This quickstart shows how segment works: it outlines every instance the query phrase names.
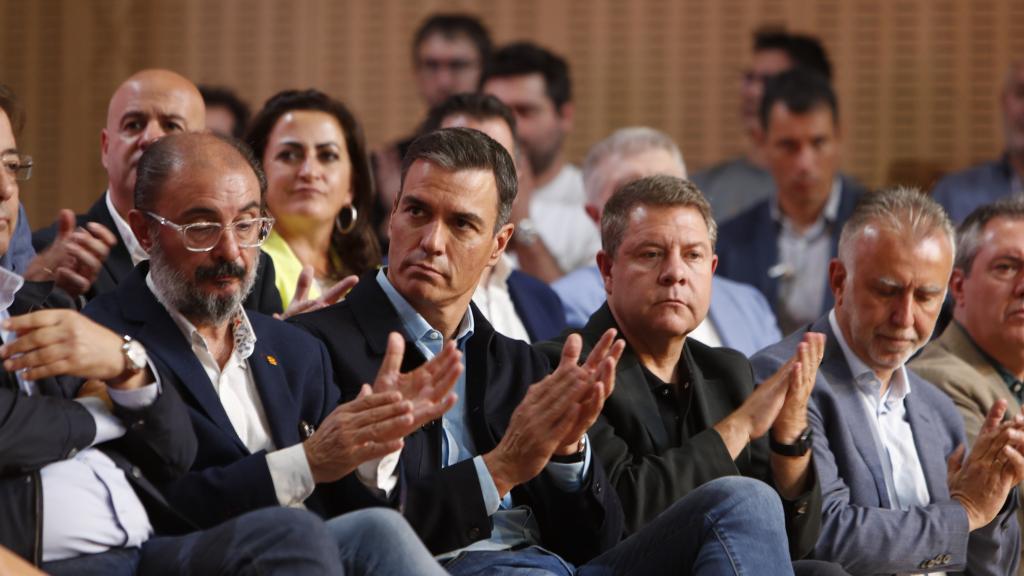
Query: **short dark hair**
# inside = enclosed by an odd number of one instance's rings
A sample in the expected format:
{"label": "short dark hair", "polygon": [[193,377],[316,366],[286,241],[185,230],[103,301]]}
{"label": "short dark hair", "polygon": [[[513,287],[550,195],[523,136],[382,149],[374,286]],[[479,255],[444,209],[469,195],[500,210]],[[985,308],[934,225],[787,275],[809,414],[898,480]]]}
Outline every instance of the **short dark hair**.
{"label": "short dark hair", "polygon": [[612,194],[604,208],[601,219],[601,229],[602,249],[609,258],[614,259],[627,229],[631,212],[638,206],[669,207],[691,207],[699,212],[707,227],[710,245],[713,253],[717,239],[717,225],[712,215],[710,205],[702,192],[691,181],[669,175],[654,175],[630,182]]}
{"label": "short dark hair", "polygon": [[213,133],[202,132],[172,134],[159,139],[147,148],[138,161],[134,198],[135,208],[142,210],[153,210],[159,196],[169,178],[183,169],[190,156],[189,150],[205,140],[219,141],[237,152],[238,154],[253,171],[259,183],[261,206],[264,202],[267,188],[267,182],[264,172],[249,147],[243,142],[230,136]]}
{"label": "short dark hair", "polygon": [[449,40],[453,39],[459,36],[465,36],[474,44],[477,50],[481,67],[485,69],[491,57],[492,45],[489,32],[477,18],[471,15],[460,13],[439,13],[428,17],[420,26],[415,35],[412,50],[413,63],[417,63],[418,57],[418,51],[422,43],[431,35],[438,34]]}
{"label": "short dark hair", "polygon": [[[371,216],[375,205],[375,188],[368,150],[362,128],[355,116],[343,103],[318,90],[284,90],[269,98],[253,119],[245,138],[261,163],[264,159],[270,135],[279,119],[288,112],[298,110],[323,112],[335,118],[342,130],[351,164],[351,186],[356,214],[363,217],[357,218],[352,229],[343,233],[336,227],[332,233],[331,244],[348,272],[360,274],[377,266],[381,259],[380,246],[373,229]],[[345,229],[346,225],[342,223],[339,228]]]}
{"label": "short dark hair", "polygon": [[249,106],[231,89],[224,87],[201,85],[197,87],[207,108],[219,106],[227,108],[236,122],[231,135],[240,139],[244,137],[251,114]]}
{"label": "short dark hair", "polygon": [[767,80],[760,108],[760,119],[763,129],[767,131],[772,108],[777,103],[781,103],[791,112],[797,114],[805,114],[819,107],[825,106],[831,111],[834,126],[839,124],[839,116],[837,98],[828,80],[823,76],[811,70],[802,68],[795,68],[772,77]]}
{"label": "short dark hair", "polygon": [[561,107],[572,100],[572,91],[568,65],[565,59],[544,48],[529,42],[517,42],[502,47],[495,54],[485,75],[484,82],[492,78],[519,76],[537,73],[543,75],[547,97],[554,103],[557,111],[561,112]]}
{"label": "short dark hair", "polygon": [[956,256],[954,267],[962,270],[965,276],[970,275],[971,269],[981,247],[983,233],[989,222],[998,218],[1005,218],[1010,220],[1019,221],[1024,225],[1024,195],[1018,194],[1007,198],[1004,198],[994,203],[981,206],[970,213],[957,229]]}
{"label": "short dark hair", "polygon": [[815,71],[830,81],[832,77],[832,67],[827,54],[819,39],[809,35],[788,33],[784,29],[776,27],[765,27],[754,32],[754,52],[770,50],[779,50],[785,52],[795,67],[805,68]]}
{"label": "short dark hair", "polygon": [[514,138],[516,133],[516,123],[514,114],[507,106],[494,96],[480,93],[464,93],[451,95],[441,103],[431,109],[419,133],[426,133],[439,129],[446,118],[456,114],[464,114],[476,120],[485,120],[493,118],[499,118],[507,123]]}
{"label": "short dark hair", "polygon": [[403,160],[401,175],[401,187],[398,198],[401,198],[408,171],[412,164],[420,159],[447,170],[481,169],[490,171],[495,179],[498,195],[497,217],[494,228],[494,234],[510,220],[512,205],[516,197],[518,184],[515,164],[510,154],[497,142],[482,132],[465,128],[445,128],[426,133],[416,138],[410,146]]}
{"label": "short dark hair", "polygon": [[24,118],[23,111],[13,91],[8,85],[0,83],[0,107],[7,115],[12,127],[12,131],[15,136],[19,134],[24,124]]}

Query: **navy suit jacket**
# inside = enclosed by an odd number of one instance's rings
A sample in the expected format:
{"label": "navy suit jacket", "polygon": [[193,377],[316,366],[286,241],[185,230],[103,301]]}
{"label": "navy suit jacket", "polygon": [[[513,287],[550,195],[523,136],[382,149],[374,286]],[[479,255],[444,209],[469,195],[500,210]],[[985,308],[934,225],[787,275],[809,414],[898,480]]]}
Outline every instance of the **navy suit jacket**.
{"label": "navy suit jacket", "polygon": [[[407,436],[399,464],[405,491],[402,497],[402,512],[430,550],[437,554],[461,548],[489,536],[493,525],[485,510],[480,483],[471,458],[446,467],[441,467],[442,428],[436,420]],[[531,384],[549,374],[548,361],[526,343],[498,334],[473,304],[475,331],[465,344],[466,388],[465,396],[466,422],[479,455],[494,449],[504,434],[512,414]],[[510,492],[517,505],[529,505],[538,522],[542,545],[573,563],[582,563],[617,544],[622,534],[622,509],[599,464],[593,460],[587,480],[578,492],[568,493],[555,486],[545,471]],[[362,382],[372,382],[382,361],[390,331],[405,334],[401,319],[375,278],[376,271],[366,274],[343,302],[317,311],[296,316],[291,320],[311,332],[327,344],[337,383],[345,399],[355,397]],[[426,360],[408,335],[401,371],[412,370]]]}
{"label": "navy suit jacket", "polygon": [[[185,401],[198,441],[199,449],[191,471],[182,478],[163,487],[169,501],[198,525],[208,527],[257,508],[278,505],[264,452],[251,453],[237,435],[212,384],[178,326],[144,283],[149,263],[140,263],[133,273],[123,280],[115,291],[105,294],[90,302],[83,313],[118,333],[130,335],[144,344],[165,385],[175,386]],[[304,332],[278,320],[246,310],[258,340],[249,362],[275,446],[280,449],[302,442],[301,422],[315,427],[337,406],[338,398],[326,352],[322,344]],[[345,492],[349,488],[370,500],[370,495],[351,476],[336,483],[319,487],[305,505],[318,513],[332,515],[361,505],[359,499],[349,499]]]}
{"label": "navy suit jacket", "polygon": [[506,280],[513,305],[532,342],[536,342],[556,337],[567,327],[565,320],[565,312],[559,297],[547,284],[529,275],[514,269]]}
{"label": "navy suit jacket", "polygon": [[[76,215],[76,226],[83,226],[90,222],[97,222],[111,231],[118,241],[111,249],[92,286],[85,296],[88,301],[98,296],[115,290],[120,282],[131,274],[134,267],[129,252],[107,207],[104,194],[91,206],[87,213]],[[273,263],[268,254],[259,250],[259,256],[256,282],[252,291],[243,304],[244,308],[256,310],[269,315],[283,311],[280,294],[276,287]],[[57,232],[56,223],[45,228],[39,229],[32,234],[32,243],[37,253],[45,250],[55,239]]]}
{"label": "navy suit jacket", "polygon": [[[905,398],[906,412],[931,499],[930,504],[905,510],[892,509],[878,453],[870,429],[870,424],[849,366],[825,316],[807,328],[827,335],[826,349],[808,408],[813,437],[814,458],[824,497],[822,530],[814,556],[841,564],[853,574],[884,574],[938,570],[953,571],[967,569],[970,574],[1004,575],[1014,573],[1019,559],[1020,534],[1015,515],[1014,497],[990,525],[968,533],[967,514],[961,505],[950,498],[947,483],[947,458],[965,439],[962,420],[949,397],[908,369],[911,391]],[[751,359],[758,381],[763,381],[792,355],[805,330],[798,330],[781,342],[762,351]]]}
{"label": "navy suit jacket", "polygon": [[[716,273],[739,282],[751,285],[759,289],[774,310],[778,302],[778,279],[769,275],[769,270],[779,262],[778,243],[779,225],[771,216],[771,199],[762,202],[725,223],[720,227],[716,249],[720,261]],[[853,210],[859,198],[866,190],[844,175],[841,179],[840,201],[835,223],[831,230],[831,257],[836,256],[841,229]],[[821,289],[825,292],[822,314],[833,307],[833,299],[827,275],[821,279]]]}

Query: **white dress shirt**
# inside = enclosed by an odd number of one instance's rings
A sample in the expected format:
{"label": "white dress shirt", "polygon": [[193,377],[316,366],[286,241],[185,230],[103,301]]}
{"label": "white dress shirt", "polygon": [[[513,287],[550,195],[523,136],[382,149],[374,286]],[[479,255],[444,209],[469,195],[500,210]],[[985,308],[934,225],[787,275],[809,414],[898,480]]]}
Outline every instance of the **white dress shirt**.
{"label": "white dress shirt", "polygon": [[829,315],[829,322],[849,366],[871,426],[871,433],[877,448],[890,501],[895,509],[908,510],[913,507],[929,505],[931,500],[914,440],[914,435],[906,415],[905,398],[912,392],[905,366],[901,366],[894,371],[886,391],[881,394],[881,382],[874,373],[849,347],[838,325],[833,308]]}
{"label": "white dress shirt", "polygon": [[567,163],[556,177],[545,185],[534,190],[529,207],[529,216],[545,245],[563,271],[567,273],[581,267],[593,264],[601,244],[599,231],[584,209],[585,197],[582,175],[578,168]]}
{"label": "white dress shirt", "polygon": [[509,290],[507,281],[512,271],[512,260],[503,252],[485,280],[481,280],[473,295],[472,300],[492,325],[496,331],[510,338],[530,342],[530,337],[514,306]]}
{"label": "white dress shirt", "polygon": [[283,506],[301,506],[303,501],[312,494],[315,485],[302,442],[279,450],[273,442],[266,414],[249,363],[257,339],[248,317],[240,305],[231,321],[234,344],[231,354],[222,369],[212,354],[205,339],[188,319],[166,302],[149,274],[146,279],[147,285],[168,312],[187,340],[213,386],[238,437],[252,454],[263,450],[267,451],[267,464],[278,501]]}
{"label": "white dress shirt", "polygon": [[128,251],[132,261],[133,266],[149,258],[148,254],[141,246],[127,222],[121,216],[117,211],[111,199],[109,189],[108,189],[105,195],[105,202],[108,210],[115,224],[118,234],[124,243]]}

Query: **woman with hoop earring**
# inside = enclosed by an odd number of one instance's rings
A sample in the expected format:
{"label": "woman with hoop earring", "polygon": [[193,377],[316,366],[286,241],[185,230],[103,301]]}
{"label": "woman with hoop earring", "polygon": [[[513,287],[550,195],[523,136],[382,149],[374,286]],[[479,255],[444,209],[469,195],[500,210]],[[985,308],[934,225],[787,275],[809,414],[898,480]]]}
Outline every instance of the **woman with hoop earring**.
{"label": "woman with hoop earring", "polygon": [[350,276],[359,275],[380,265],[381,253],[369,216],[374,197],[372,174],[362,130],[352,113],[340,102],[318,90],[285,90],[271,97],[253,120],[246,139],[262,164],[267,178],[266,205],[276,220],[273,232],[263,246],[274,262],[276,281],[287,315],[308,310],[337,299],[356,282]]}

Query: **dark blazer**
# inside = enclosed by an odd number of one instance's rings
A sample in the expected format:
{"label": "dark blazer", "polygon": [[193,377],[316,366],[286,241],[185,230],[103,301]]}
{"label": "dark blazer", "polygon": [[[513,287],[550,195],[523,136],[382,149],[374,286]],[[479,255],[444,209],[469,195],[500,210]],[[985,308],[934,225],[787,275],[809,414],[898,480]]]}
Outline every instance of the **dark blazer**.
{"label": "dark blazer", "polygon": [[[190,473],[162,487],[170,501],[186,516],[202,527],[209,527],[248,511],[278,504],[266,460],[266,452],[251,453],[237,435],[209,379],[178,326],[144,283],[149,263],[142,263],[122,282],[115,291],[98,297],[86,307],[84,314],[120,333],[130,335],[144,344],[166,387],[175,387],[184,399],[192,426],[199,441],[199,450]],[[249,362],[275,446],[280,449],[302,442],[300,423],[316,426],[337,406],[338,394],[323,345],[301,330],[253,311],[246,311],[258,339]],[[356,484],[354,479],[319,488],[305,505],[318,513],[332,515],[359,505],[340,495],[344,487]]]}
{"label": "dark blazer", "polygon": [[[723,224],[719,230],[716,251],[720,259],[716,273],[736,281],[752,285],[761,291],[775,310],[778,302],[778,279],[769,275],[769,269],[779,263],[778,245],[779,225],[771,216],[771,199],[767,199]],[[850,178],[842,176],[839,208],[831,232],[831,257],[836,256],[839,237],[842,227],[851,214],[859,198],[866,190]],[[825,294],[822,313],[828,311],[834,305],[827,275],[822,280],[822,289]]]}
{"label": "dark blazer", "polygon": [[[486,514],[478,477],[471,458],[447,467],[441,467],[442,428],[437,420],[406,437],[400,464],[404,482],[403,513],[434,554],[454,550],[491,535],[491,518]],[[532,383],[540,380],[548,373],[548,362],[527,344],[497,334],[475,306],[471,306],[476,328],[465,347],[467,423],[479,454],[491,451],[503,436],[512,413]],[[613,490],[607,490],[603,469],[595,464],[580,492],[567,493],[556,487],[544,471],[532,480],[511,490],[516,504],[530,506],[538,522],[543,545],[571,562],[583,563],[618,543],[622,530],[622,512]],[[384,355],[389,332],[404,332],[401,320],[372,273],[365,274],[344,302],[291,319],[326,343],[337,383],[345,399],[355,397],[362,382],[373,382]],[[407,342],[402,371],[411,370],[426,361],[413,342]]]}
{"label": "dark blazer", "polygon": [[514,269],[506,280],[513,305],[532,342],[554,338],[566,328],[565,312],[559,296],[545,283],[529,275]]}
{"label": "dark blazer", "polygon": [[[104,193],[85,214],[76,215],[76,226],[83,226],[89,222],[97,222],[110,230],[119,240],[112,248],[89,292],[85,296],[87,300],[91,300],[102,294],[114,291],[120,282],[129,275],[134,267],[129,252],[107,207]],[[244,308],[256,310],[268,315],[283,312],[280,294],[276,287],[273,264],[271,258],[261,250],[259,256],[256,281],[252,291],[243,304]],[[55,239],[57,232],[56,223],[33,232],[32,242],[36,252],[44,251]]]}
{"label": "dark blazer", "polygon": [[[40,564],[42,551],[42,512],[43,498],[40,471],[46,465],[69,458],[92,443],[96,432],[95,421],[83,405],[73,400],[81,384],[81,379],[69,377],[48,378],[36,381],[38,395],[26,396],[21,393],[13,373],[5,373],[0,380],[0,510],[0,543],[30,561]],[[188,531],[194,528],[171,508],[153,484],[177,477],[188,469],[196,453],[196,440],[189,427],[184,406],[174,390],[165,388],[153,404],[141,410],[128,410],[115,405],[115,414],[127,423],[125,436],[99,446],[124,473],[145,507],[157,533],[172,534]],[[19,292],[9,311],[13,317],[36,309],[70,306],[70,301],[57,303],[45,285],[28,283]]]}
{"label": "dark blazer", "polygon": [[825,352],[809,405],[815,461],[824,496],[822,531],[814,556],[841,564],[853,574],[887,574],[938,570],[951,571],[966,570],[971,574],[1007,575],[1015,569],[1020,556],[1020,531],[1014,514],[1017,498],[1013,497],[991,524],[969,533],[967,517],[962,506],[950,498],[947,483],[947,458],[966,439],[961,418],[949,397],[908,369],[911,392],[905,398],[906,417],[910,425],[930,497],[930,504],[901,511],[892,507],[867,414],[846,359],[826,316],[754,356],[751,360],[759,380],[772,373],[790,357],[807,329],[827,335]]}
{"label": "dark blazer", "polygon": [[[600,417],[588,433],[595,451],[617,491],[625,512],[627,532],[634,533],[675,502],[706,482],[725,476],[744,475],[773,484],[767,438],[756,439],[733,461],[719,434],[711,427],[736,410],[754,389],[752,369],[744,354],[728,348],[712,348],[688,338],[684,347],[684,356],[693,389],[691,413],[701,431],[679,445],[673,444],[663,424],[655,396],[644,376],[641,363],[630,347],[626,348],[617,366],[615,390],[606,402]],[[812,473],[813,487],[794,501],[783,501],[792,557],[798,559],[809,553],[817,540],[821,518],[821,492],[816,475]],[[587,355],[608,328],[619,328],[606,303],[594,315],[580,332]],[[535,346],[553,362],[558,362],[566,334],[558,339]]]}

